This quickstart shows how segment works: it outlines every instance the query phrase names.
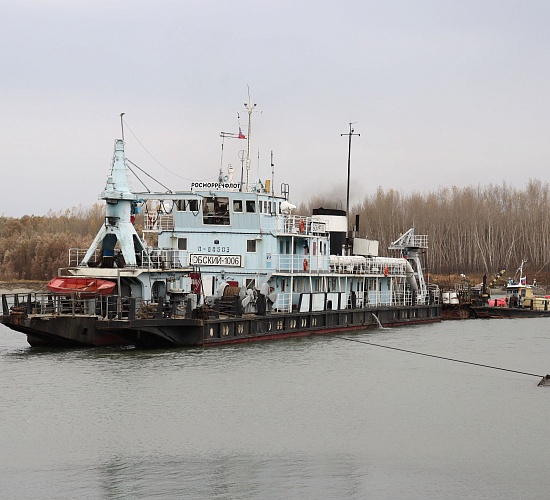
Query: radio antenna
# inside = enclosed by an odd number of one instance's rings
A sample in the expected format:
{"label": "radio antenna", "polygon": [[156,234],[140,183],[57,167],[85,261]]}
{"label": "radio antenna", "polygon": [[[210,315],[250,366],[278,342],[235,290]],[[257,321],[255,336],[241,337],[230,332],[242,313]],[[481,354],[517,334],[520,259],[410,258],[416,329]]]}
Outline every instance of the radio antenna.
{"label": "radio antenna", "polygon": [[274,196],[274,168],[273,155],[273,151],[271,151],[271,161],[272,179],[271,185],[272,191],[271,189],[273,198]]}
{"label": "radio antenna", "polygon": [[248,114],[248,124],[247,145],[246,168],[246,192],[250,191],[249,190],[250,174],[250,148],[251,126],[251,117],[256,107],[256,103],[252,104],[250,98],[250,94],[249,87],[247,84],[248,94],[248,102],[244,104],[246,110]]}
{"label": "radio antenna", "polygon": [[348,151],[347,174],[347,182],[346,215],[347,221],[346,236],[349,230],[349,201],[350,179],[350,172],[351,150],[352,136],[360,136],[360,133],[354,133],[354,129],[352,127],[352,123],[350,120],[349,125],[349,132],[341,135],[342,136],[347,135],[349,138]]}

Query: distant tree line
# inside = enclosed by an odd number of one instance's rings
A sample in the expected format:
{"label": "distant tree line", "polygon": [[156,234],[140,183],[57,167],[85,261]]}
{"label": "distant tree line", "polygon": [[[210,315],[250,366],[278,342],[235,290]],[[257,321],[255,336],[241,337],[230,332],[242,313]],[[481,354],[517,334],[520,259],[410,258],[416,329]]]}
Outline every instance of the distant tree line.
{"label": "distant tree line", "polygon": [[[365,197],[361,204],[350,209],[350,227],[355,223],[355,213],[360,215],[359,236],[379,240],[381,253],[406,230],[413,226],[417,235],[429,235],[429,249],[425,257],[426,267],[433,274],[486,274],[490,277],[503,268],[512,276],[524,258],[528,261],[526,270],[531,278],[541,273],[545,274],[550,271],[550,189],[549,184],[530,179],[524,188],[520,189],[506,184],[459,188],[441,188],[435,191],[405,194],[392,189],[385,190],[380,188],[373,194]],[[298,207],[301,212],[320,206],[331,209],[330,200],[314,199],[305,206]]]}
{"label": "distant tree line", "polygon": [[5,281],[20,280],[48,280],[55,276],[59,267],[66,267],[68,263],[68,248],[86,248],[92,241],[104,220],[104,206],[96,204],[89,208],[77,207],[58,213],[49,213],[45,216],[24,216],[20,218],[0,217],[0,279]]}
{"label": "distant tree line", "polygon": [[[531,179],[522,190],[506,184],[459,188],[443,188],[425,193],[404,194],[396,190],[379,188],[374,194],[366,196],[361,204],[350,209],[350,226],[355,222],[355,213],[360,215],[359,236],[379,240],[380,254],[387,255],[386,247],[410,227],[414,227],[417,235],[429,235],[429,249],[425,257],[425,268],[433,274],[486,274],[490,276],[505,268],[511,276],[524,258],[528,261],[526,271],[530,278],[550,272],[550,185]],[[97,204],[88,208],[78,207],[57,213],[50,212],[46,216],[0,217],[0,280],[47,280],[56,275],[58,268],[68,266],[68,248],[87,248],[104,222],[104,205]],[[335,200],[315,198],[297,208],[299,213],[310,214],[313,207],[335,208]]]}

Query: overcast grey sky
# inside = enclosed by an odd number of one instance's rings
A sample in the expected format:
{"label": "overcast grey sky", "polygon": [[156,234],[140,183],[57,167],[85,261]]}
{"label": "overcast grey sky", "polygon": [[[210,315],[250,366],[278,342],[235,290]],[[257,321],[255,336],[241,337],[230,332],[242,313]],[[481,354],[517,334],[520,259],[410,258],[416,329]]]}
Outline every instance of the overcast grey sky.
{"label": "overcast grey sky", "polygon": [[[330,192],[345,205],[347,161],[347,132],[350,119],[359,134],[352,143],[352,202],[381,188],[423,192],[444,187],[507,182],[522,188],[530,177],[548,182],[550,154],[550,2],[546,0],[434,0],[254,1],[164,0],[150,1],[108,0],[0,0],[1,102],[1,129],[0,148],[2,201],[0,213],[11,216],[36,215],[94,203],[105,184],[115,140],[120,136],[119,113],[125,112],[125,121],[147,152],[127,129],[126,156],[175,191],[190,188],[190,181],[215,177],[220,167],[220,131],[238,132],[237,112],[245,133],[246,115],[243,110],[248,84],[259,113],[253,114],[253,174],[262,178],[271,178],[270,152],[275,153],[275,186],[288,182],[293,203]],[[237,151],[246,141],[227,141],[224,162],[239,168]],[[161,188],[146,180],[151,189]]]}

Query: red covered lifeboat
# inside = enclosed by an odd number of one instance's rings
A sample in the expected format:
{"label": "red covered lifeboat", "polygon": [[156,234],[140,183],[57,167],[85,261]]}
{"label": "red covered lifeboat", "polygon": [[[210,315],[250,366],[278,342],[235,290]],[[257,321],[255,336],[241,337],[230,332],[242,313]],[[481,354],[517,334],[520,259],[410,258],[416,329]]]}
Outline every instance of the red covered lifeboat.
{"label": "red covered lifeboat", "polygon": [[108,295],[112,293],[117,283],[111,281],[93,278],[75,277],[55,277],[47,285],[48,290],[53,293],[60,294],[71,294],[75,293],[83,295]]}

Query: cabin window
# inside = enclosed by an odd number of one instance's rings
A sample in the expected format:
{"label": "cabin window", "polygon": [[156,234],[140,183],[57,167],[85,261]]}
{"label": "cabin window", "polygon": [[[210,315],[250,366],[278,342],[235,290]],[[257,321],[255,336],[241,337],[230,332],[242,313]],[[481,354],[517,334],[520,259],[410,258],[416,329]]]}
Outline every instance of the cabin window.
{"label": "cabin window", "polygon": [[284,249],[283,242],[281,239],[279,242],[279,253],[282,254],[284,253]]}
{"label": "cabin window", "polygon": [[253,289],[255,288],[256,280],[253,278],[249,278],[245,279],[245,285],[247,289]]}
{"label": "cabin window", "polygon": [[179,211],[188,211],[189,209],[189,205],[191,200],[185,199],[175,200],[176,210]]}
{"label": "cabin window", "polygon": [[187,211],[198,212],[199,210],[199,200],[195,199],[183,199],[181,200],[176,200],[176,210],[185,212]]}
{"label": "cabin window", "polygon": [[256,205],[254,200],[247,200],[246,203],[246,212],[249,213],[255,213],[256,211]]}
{"label": "cabin window", "polygon": [[256,251],[256,240],[252,239],[251,240],[247,240],[247,252],[251,253],[255,253]]}
{"label": "cabin window", "polygon": [[290,241],[288,240],[286,240],[286,249],[285,253],[288,254],[290,254]]}
{"label": "cabin window", "polygon": [[211,225],[230,225],[229,206],[229,198],[225,197],[205,197],[203,200],[203,223]]}
{"label": "cabin window", "polygon": [[243,211],[243,201],[241,200],[233,200],[233,212],[238,213],[242,213]]}
{"label": "cabin window", "polygon": [[187,249],[187,238],[178,238],[178,250],[181,250],[186,251]]}

